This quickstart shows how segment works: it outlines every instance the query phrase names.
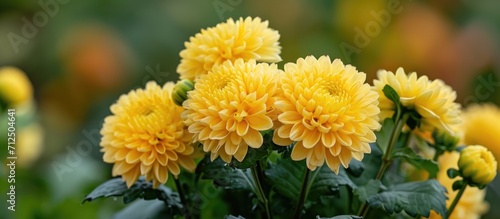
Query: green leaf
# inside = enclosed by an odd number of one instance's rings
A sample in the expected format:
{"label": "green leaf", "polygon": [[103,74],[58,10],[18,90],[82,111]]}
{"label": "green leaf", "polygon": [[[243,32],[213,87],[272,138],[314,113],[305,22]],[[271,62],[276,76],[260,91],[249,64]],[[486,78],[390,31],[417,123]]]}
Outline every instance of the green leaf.
{"label": "green leaf", "polygon": [[249,169],[237,169],[229,166],[223,161],[219,158],[211,162],[208,154],[198,165],[196,169],[197,179],[208,179],[213,180],[214,185],[217,187],[221,187],[225,189],[234,190],[252,190],[253,186],[253,181],[251,173]]}
{"label": "green leaf", "polygon": [[302,178],[304,174],[306,166],[304,161],[299,162],[288,159],[279,159],[276,164],[271,165],[269,169],[265,170],[265,174],[276,192],[290,199],[294,202],[299,198],[302,182]]}
{"label": "green leaf", "polygon": [[452,168],[451,168],[447,170],[447,176],[452,179],[458,176],[461,176],[461,174],[459,170]]}
{"label": "green leaf", "polygon": [[376,143],[378,147],[384,154],[387,149],[388,144],[389,145],[390,138],[395,125],[393,119],[389,118],[388,118],[383,121],[382,127],[379,131],[375,132],[377,138]]}
{"label": "green leaf", "polygon": [[317,219],[362,219],[362,217],[354,215],[340,215],[336,216],[327,218],[325,217],[321,217],[317,216]]}
{"label": "green leaf", "polygon": [[437,162],[425,158],[417,154],[410,148],[406,147],[407,148],[403,148],[395,149],[392,153],[392,158],[401,158],[403,159],[412,165],[419,169],[424,169],[429,173],[430,177],[431,178],[435,178],[439,169]]}
{"label": "green leaf", "polygon": [[351,180],[346,173],[345,169],[341,168],[339,169],[339,173],[337,176],[327,165],[323,165],[323,166],[311,174],[317,176],[312,178],[314,181],[311,186],[309,192],[309,198],[314,200],[322,196],[329,195],[333,195],[339,192],[338,191],[340,186],[348,186],[353,189],[357,187]]}
{"label": "green leaf", "polygon": [[174,192],[169,188],[162,185],[156,189],[153,188],[151,182],[146,182],[144,177],[140,177],[130,188],[127,188],[126,183],[120,178],[115,178],[107,181],[100,185],[96,188],[89,194],[85,198],[82,203],[89,202],[102,197],[114,197],[123,196],[123,202],[127,204],[139,198],[146,200],[150,200],[157,199],[163,201],[168,205],[176,208],[181,209],[182,207],[178,193]]}
{"label": "green leaf", "polygon": [[364,202],[370,197],[379,193],[380,190],[386,190],[385,186],[383,186],[382,182],[379,180],[370,179],[367,184],[363,186],[358,187],[354,189],[354,194],[356,194],[359,198],[360,201]]}
{"label": "green leaf", "polygon": [[466,182],[463,180],[459,180],[455,181],[452,185],[452,190],[455,191],[460,190]]}
{"label": "green leaf", "polygon": [[369,197],[367,201],[371,207],[377,208],[381,208],[391,214],[394,212],[398,213],[404,210],[409,215],[413,217],[420,215],[428,218],[431,210],[434,210],[441,215],[446,215],[446,190],[437,180],[426,180],[428,181],[416,182],[412,182],[394,185],[387,190],[375,195]]}
{"label": "green leaf", "polygon": [[401,113],[402,113],[402,106],[400,101],[400,97],[397,93],[390,85],[386,84],[382,90],[385,96],[394,103],[396,107],[393,117],[394,122],[397,119],[395,118],[399,118]]}
{"label": "green leaf", "polygon": [[383,88],[383,90],[382,90],[384,94],[389,100],[393,101],[396,105],[400,105],[400,97],[397,93],[390,85],[386,84]]}
{"label": "green leaf", "polygon": [[86,202],[87,201],[92,201],[98,198],[105,197],[122,196],[128,193],[128,194],[133,193],[136,191],[134,190],[129,190],[127,187],[125,182],[120,178],[114,178],[103,183],[96,188],[89,194],[86,196],[82,203],[82,204]]}

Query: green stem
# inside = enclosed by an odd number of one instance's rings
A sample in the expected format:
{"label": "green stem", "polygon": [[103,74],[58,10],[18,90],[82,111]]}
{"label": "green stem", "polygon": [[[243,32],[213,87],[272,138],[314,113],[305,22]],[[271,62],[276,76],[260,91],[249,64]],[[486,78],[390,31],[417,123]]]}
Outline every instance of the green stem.
{"label": "green stem", "polygon": [[468,183],[466,183],[465,180],[462,184],[462,186],[459,191],[449,208],[446,214],[448,219],[451,215],[458,202],[463,194],[466,188]]}
{"label": "green stem", "polygon": [[378,180],[382,179],[383,176],[385,172],[390,165],[392,161],[391,154],[393,148],[396,144],[401,133],[402,129],[409,117],[409,113],[403,113],[402,118],[398,118],[395,128],[392,131],[386,151],[383,156],[381,168],[380,168],[376,178]]}
{"label": "green stem", "polygon": [[251,167],[251,169],[252,175],[256,184],[257,190],[257,194],[260,201],[264,206],[265,207],[266,217],[267,219],[271,219],[271,214],[268,201],[265,194],[261,184],[261,180],[259,176],[262,169],[261,164],[260,162],[257,162],[257,165]]}
{"label": "green stem", "polygon": [[[396,144],[398,140],[401,133],[403,127],[406,123],[410,115],[409,113],[403,113],[402,116],[398,115],[396,119],[396,124],[393,130],[392,130],[390,138],[384,154],[382,159],[382,163],[380,168],[375,178],[377,180],[381,180],[386,171],[390,166],[392,162],[391,153],[393,148]],[[358,212],[358,215],[363,216],[361,217],[365,218],[367,213],[368,213],[369,207],[367,203],[365,202],[362,206]]]}
{"label": "green stem", "polygon": [[302,212],[302,208],[304,203],[307,196],[309,186],[308,185],[309,178],[310,174],[311,171],[306,166],[306,168],[302,184],[302,186],[298,202],[297,206],[294,213],[294,217],[292,218],[300,218]]}
{"label": "green stem", "polygon": [[190,219],[191,217],[187,209],[187,200],[185,198],[182,187],[179,180],[175,177],[174,178],[175,184],[183,207],[182,211],[185,219]]}
{"label": "green stem", "polygon": [[369,207],[366,201],[362,206],[358,212],[358,215],[362,216],[362,218],[365,218],[367,213],[368,213]]}

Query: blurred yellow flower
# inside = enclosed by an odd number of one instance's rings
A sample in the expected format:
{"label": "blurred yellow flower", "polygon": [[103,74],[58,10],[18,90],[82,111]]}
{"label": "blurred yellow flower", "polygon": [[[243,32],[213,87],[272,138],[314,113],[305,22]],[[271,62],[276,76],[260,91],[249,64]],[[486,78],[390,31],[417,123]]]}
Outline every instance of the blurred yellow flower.
{"label": "blurred yellow flower", "polygon": [[[450,219],[479,219],[481,215],[487,212],[489,207],[488,203],[484,201],[486,190],[481,190],[475,187],[467,187],[461,198],[449,218]],[[437,180],[447,189],[447,194],[448,198],[446,202],[448,208],[449,207],[457,195],[458,191],[453,191],[452,188],[453,183],[462,178],[460,177],[450,179],[447,174],[447,170],[451,168],[459,169],[457,163],[459,159],[459,153],[455,151],[451,152],[446,152],[439,157],[438,162],[440,169],[437,176]],[[439,219],[443,218],[442,216],[437,214],[436,212],[432,211],[429,219]]]}
{"label": "blurred yellow flower", "polygon": [[0,67],[0,100],[4,101],[6,104],[14,106],[20,105],[26,103],[32,99],[33,93],[33,88],[31,83],[29,79],[22,70],[15,67],[6,66],[8,67]]}
{"label": "blurred yellow flower", "polygon": [[100,144],[104,153],[103,160],[108,163],[114,163],[112,176],[120,175],[130,188],[140,175],[145,175],[147,181],[152,181],[155,188],[167,181],[169,172],[176,177],[180,172],[179,165],[190,171],[194,171],[196,165],[191,155],[194,150],[192,143],[192,134],[189,133],[180,116],[184,109],[174,104],[171,95],[174,85],[171,81],[161,87],[154,82],[149,82],[144,89],[131,90],[127,95],[122,95],[117,102],[111,106],[112,115],[106,117],[101,131],[102,137]]}
{"label": "blurred yellow flower", "polygon": [[230,162],[233,156],[239,161],[243,160],[246,155],[249,146],[253,148],[260,148],[263,143],[263,137],[259,131],[270,130],[273,126],[274,103],[277,89],[278,76],[280,72],[275,64],[262,63],[258,64],[253,60],[246,62],[242,59],[237,59],[234,63],[229,60],[220,65],[214,66],[211,72],[198,80],[193,91],[188,92],[188,98],[183,105],[187,110],[183,114],[186,123],[189,127],[189,131],[195,134],[193,139],[203,144],[203,151],[211,153],[211,161],[220,156],[226,162]]}
{"label": "blurred yellow flower", "polygon": [[37,123],[32,123],[25,127],[19,128],[17,134],[16,152],[18,155],[19,159],[18,161],[20,166],[24,167],[28,167],[32,164],[39,158],[43,151],[43,147],[44,131],[41,125]]}
{"label": "blurred yellow flower", "polygon": [[262,22],[259,17],[255,18],[248,17],[245,19],[241,18],[235,22],[231,17],[225,23],[221,23],[214,27],[202,30],[193,37],[190,38],[190,41],[185,43],[185,49],[180,52],[181,61],[177,68],[177,72],[180,74],[180,78],[194,80],[200,76],[206,74],[211,70],[213,65],[220,64],[227,60],[235,61],[236,59],[241,58],[245,61],[252,59],[265,62],[277,62],[281,61],[280,53],[281,49],[278,41],[280,37],[278,32],[268,27],[268,21]]}
{"label": "blurred yellow flower", "polygon": [[369,144],[377,139],[373,131],[379,128],[378,115],[380,111],[378,107],[378,94],[370,89],[370,85],[365,83],[366,75],[357,71],[352,65],[345,66],[338,58],[332,62],[328,56],[322,56],[318,59],[309,55],[306,59],[299,58],[296,63],[289,63],[285,65],[285,73],[280,79],[281,93],[276,103],[276,108],[280,113],[278,117],[279,122],[273,138],[274,142],[279,145],[287,145],[294,141],[296,142],[291,155],[293,160],[301,160],[306,159],[308,168],[314,170],[325,163],[337,174],[341,163],[346,169],[352,158],[359,160],[363,159],[365,153],[371,153]]}
{"label": "blurred yellow flower", "polygon": [[[488,148],[493,154],[495,158],[500,159],[500,108],[492,104],[484,104],[482,105],[474,105],[467,107],[463,114],[463,122],[462,126],[463,138],[463,143],[467,145],[477,144],[482,145]],[[500,166],[497,166],[497,169],[500,169]]]}
{"label": "blurred yellow flower", "polygon": [[422,117],[420,127],[421,131],[434,131],[434,129],[444,130],[450,134],[454,134],[451,126],[456,125],[460,123],[460,105],[454,102],[456,98],[456,93],[447,85],[442,81],[438,79],[433,81],[429,80],[427,76],[422,76],[417,78],[417,74],[414,72],[407,76],[402,68],[398,68],[395,74],[389,71],[381,70],[377,73],[378,79],[374,80],[374,89],[379,93],[380,119],[382,121],[393,116],[395,109],[395,104],[384,95],[383,91],[384,85],[389,85],[399,94],[402,105],[408,109],[414,110]]}
{"label": "blurred yellow flower", "polygon": [[466,147],[461,151],[460,156],[458,163],[459,169],[463,177],[468,178],[473,182],[479,185],[487,185],[495,178],[497,170],[497,162],[495,158],[491,152],[485,147],[480,145],[472,145]]}

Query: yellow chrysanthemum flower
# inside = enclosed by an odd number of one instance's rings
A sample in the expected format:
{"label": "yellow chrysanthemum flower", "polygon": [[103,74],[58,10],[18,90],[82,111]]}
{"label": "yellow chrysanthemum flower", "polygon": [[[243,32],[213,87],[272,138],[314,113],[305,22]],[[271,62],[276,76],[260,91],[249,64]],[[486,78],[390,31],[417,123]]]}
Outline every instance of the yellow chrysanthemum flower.
{"label": "yellow chrysanthemum flower", "polygon": [[345,66],[338,58],[332,62],[328,56],[323,56],[318,59],[310,55],[304,59],[300,58],[296,63],[289,63],[285,65],[285,74],[280,77],[281,94],[275,105],[280,113],[278,117],[279,122],[273,138],[274,142],[279,145],[287,145],[292,142],[296,142],[291,155],[293,160],[301,160],[306,159],[308,168],[314,170],[325,163],[337,174],[341,163],[346,169],[352,158],[360,160],[364,157],[364,153],[371,153],[369,144],[377,139],[373,131],[379,128],[378,115],[380,111],[378,107],[378,94],[370,89],[370,85],[365,83],[366,75],[357,71],[352,65]]}
{"label": "yellow chrysanthemum flower", "polygon": [[195,80],[200,76],[206,74],[211,70],[213,65],[220,64],[227,60],[235,61],[236,59],[241,58],[245,61],[252,59],[265,62],[277,62],[281,61],[280,53],[281,49],[278,41],[280,37],[278,32],[268,27],[268,21],[262,22],[260,18],[253,18],[248,17],[245,19],[241,18],[235,22],[231,17],[225,23],[221,23],[214,27],[206,29],[202,29],[201,32],[190,38],[190,41],[185,43],[186,49],[180,51],[181,61],[177,69],[181,79]]}
{"label": "yellow chrysanthemum flower", "polygon": [[[450,219],[479,219],[481,215],[487,212],[489,207],[488,203],[484,201],[486,190],[481,190],[476,187],[467,187],[466,189],[449,218]],[[448,198],[446,202],[448,208],[451,204],[457,195],[458,191],[453,191],[452,186],[454,182],[461,179],[461,177],[450,179],[447,175],[447,170],[451,168],[458,169],[458,165],[457,165],[460,155],[458,152],[454,151],[452,152],[446,152],[438,158],[438,162],[440,169],[437,176],[437,180],[447,189],[447,194]],[[439,219],[443,218],[442,216],[437,214],[436,212],[432,211],[429,219]]]}
{"label": "yellow chrysanthemum flower", "polygon": [[174,84],[170,82],[161,87],[154,82],[149,82],[144,89],[131,90],[127,95],[122,95],[117,102],[111,106],[112,115],[105,118],[101,131],[102,137],[100,144],[104,153],[103,160],[108,163],[114,163],[112,172],[113,176],[120,175],[130,188],[140,175],[145,175],[147,181],[152,181],[155,188],[167,181],[169,172],[176,177],[180,172],[179,165],[190,171],[194,171],[196,165],[191,155],[194,150],[192,143],[192,134],[188,132],[180,116],[184,109],[173,102],[171,95]]}
{"label": "yellow chrysanthemum flower", "polygon": [[[463,116],[463,122],[462,127],[463,135],[463,143],[467,145],[476,145],[474,144],[482,145],[486,147],[492,152],[496,159],[500,159],[500,112],[500,108],[492,104],[485,104],[481,105],[474,105],[470,106],[464,111]],[[498,163],[497,169],[500,169],[500,163]]]}
{"label": "yellow chrysanthemum flower", "polygon": [[374,89],[379,93],[380,109],[381,110],[380,119],[382,121],[393,116],[396,108],[395,104],[384,95],[383,91],[384,85],[390,85],[397,93],[400,97],[401,104],[406,108],[414,110],[422,117],[420,127],[421,131],[428,131],[432,132],[436,128],[447,132],[453,134],[452,126],[460,123],[460,105],[454,102],[456,98],[456,94],[450,87],[440,80],[429,80],[427,76],[416,77],[418,75],[414,72],[407,76],[401,67],[395,73],[381,69],[377,74],[379,79],[374,80]]}
{"label": "yellow chrysanthemum flower", "polygon": [[258,63],[254,60],[245,63],[243,59],[238,59],[234,62],[227,61],[220,65],[214,66],[211,72],[198,80],[193,91],[188,92],[188,98],[183,105],[187,110],[183,114],[186,123],[189,127],[189,131],[194,134],[194,140],[203,144],[203,151],[211,153],[211,159],[213,160],[220,156],[226,162],[230,162],[233,156],[239,161],[243,160],[246,155],[249,146],[253,148],[260,148],[263,143],[263,137],[259,131],[270,130],[273,126],[273,115],[275,98],[277,91],[278,76],[280,71],[275,64]]}
{"label": "yellow chrysanthemum flower", "polygon": [[21,104],[28,103],[32,98],[33,94],[33,90],[32,85],[29,79],[22,70],[15,67],[8,66],[0,68],[0,100],[4,101],[6,104],[16,106]]}

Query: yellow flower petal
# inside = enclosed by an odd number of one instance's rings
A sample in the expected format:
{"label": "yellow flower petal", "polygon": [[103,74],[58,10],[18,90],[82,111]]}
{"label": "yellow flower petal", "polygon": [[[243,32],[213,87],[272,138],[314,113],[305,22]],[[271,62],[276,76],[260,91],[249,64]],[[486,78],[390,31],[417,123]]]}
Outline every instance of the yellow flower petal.
{"label": "yellow flower petal", "polygon": [[248,123],[251,128],[255,130],[267,130],[272,128],[273,127],[273,123],[272,119],[268,116],[264,115],[260,116],[249,116],[247,120]]}

